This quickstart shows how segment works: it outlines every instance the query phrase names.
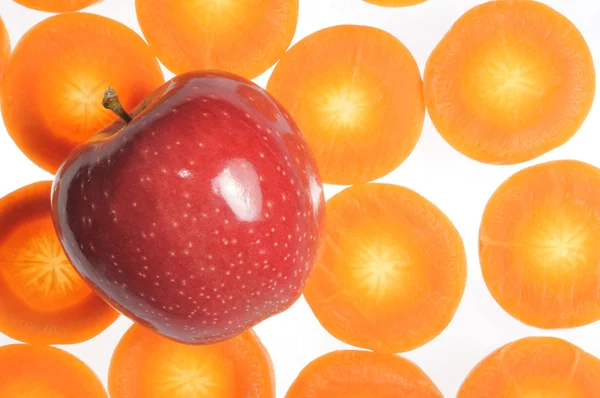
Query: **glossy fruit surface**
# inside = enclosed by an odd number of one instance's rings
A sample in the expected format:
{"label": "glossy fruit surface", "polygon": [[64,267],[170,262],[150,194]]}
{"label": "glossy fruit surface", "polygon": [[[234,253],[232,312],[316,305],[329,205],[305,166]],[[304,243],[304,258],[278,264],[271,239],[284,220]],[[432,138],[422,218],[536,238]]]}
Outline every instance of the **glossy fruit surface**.
{"label": "glossy fruit surface", "polygon": [[314,159],[298,129],[285,110],[263,90],[247,80],[226,74],[195,72],[176,77],[157,90],[134,114],[134,120],[127,125],[119,121],[98,134],[95,138],[72,153],[56,177],[53,196],[54,219],[67,254],[80,273],[109,301],[128,316],[171,338],[187,343],[212,343],[236,336],[262,320],[286,309],[300,296],[320,246],[324,227],[324,203],[321,182]]}

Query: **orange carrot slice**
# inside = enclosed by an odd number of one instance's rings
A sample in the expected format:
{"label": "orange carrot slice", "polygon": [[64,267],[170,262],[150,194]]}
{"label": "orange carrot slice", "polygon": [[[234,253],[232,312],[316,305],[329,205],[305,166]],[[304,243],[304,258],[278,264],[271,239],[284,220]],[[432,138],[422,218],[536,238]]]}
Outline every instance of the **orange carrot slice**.
{"label": "orange carrot slice", "polygon": [[59,349],[53,347],[19,344],[0,347],[0,396],[10,398],[109,398],[101,382],[88,366],[72,355]]}
{"label": "orange carrot slice", "polygon": [[371,4],[387,7],[402,7],[415,5],[423,3],[428,0],[362,0],[364,1]]}
{"label": "orange carrot slice", "polygon": [[0,19],[0,78],[2,77],[6,62],[9,56],[11,47],[10,42],[9,36],[5,24],[1,17]]}
{"label": "orange carrot slice", "polygon": [[2,81],[2,114],[8,131],[19,148],[36,164],[51,173],[55,172],[71,150],[101,128],[115,120],[116,116],[102,107],[101,100],[105,89],[112,85],[119,93],[121,99],[127,109],[133,108],[164,81],[160,66],[142,39],[129,28],[117,22],[101,16],[83,13],[69,13],[54,16],[46,19],[29,30],[18,43],[8,61]]}
{"label": "orange carrot slice", "polygon": [[531,337],[515,341],[500,348],[481,361],[471,372],[460,388],[457,398],[483,398],[562,397],[572,397],[591,398],[600,396],[600,360],[567,341],[548,337]]}
{"label": "orange carrot slice", "polygon": [[161,0],[136,0],[137,17],[143,33],[153,51],[167,68],[176,74],[203,69],[218,69],[252,79],[263,73],[279,60],[290,44],[294,36],[298,19],[298,0],[199,0],[183,1]]}
{"label": "orange carrot slice", "polygon": [[442,394],[425,373],[417,366],[408,360],[392,355],[360,351],[337,351],[325,355],[315,360],[303,369],[286,394],[286,398],[342,398],[353,397],[360,398],[364,397],[391,398],[442,398]]}
{"label": "orange carrot slice", "polygon": [[484,212],[479,235],[480,261],[485,282],[496,301],[511,315],[524,323],[543,328],[564,328],[585,325],[600,319],[600,296],[598,290],[600,283],[600,169],[578,161],[564,160],[544,163],[519,171],[508,179],[498,188],[489,201]]}
{"label": "orange carrot slice", "polygon": [[592,56],[584,38],[569,20],[550,7],[535,1],[499,0],[476,6],[459,19],[434,50],[427,63],[424,80],[427,109],[435,126],[445,140],[459,152],[478,161],[493,164],[513,164],[533,159],[564,144],[577,132],[589,113],[595,94],[595,70]]}
{"label": "orange carrot slice", "polygon": [[109,390],[111,398],[131,398],[135,397],[154,398],[198,398],[202,397],[221,398],[275,398],[274,372],[269,354],[253,331],[248,331],[232,339],[212,345],[195,346],[181,344],[157,335],[138,325],[134,325],[126,333],[116,348],[111,362],[109,374]]}
{"label": "orange carrot slice", "polygon": [[51,216],[50,195],[52,182],[46,181],[28,185],[0,199],[0,293],[0,332],[20,341],[39,344],[72,344],[82,342],[92,338],[104,330],[117,319],[118,314],[89,288],[66,258],[54,229]]}
{"label": "orange carrot slice", "polygon": [[77,11],[102,1],[103,0],[12,0],[17,3],[29,8],[41,11],[50,12],[62,12]]}
{"label": "orange carrot slice", "polygon": [[289,111],[307,139],[319,165],[324,182],[334,184],[353,184],[371,181],[392,171],[406,159],[415,147],[422,130],[425,112],[420,72],[412,55],[402,43],[389,33],[372,27],[345,25],[323,29],[305,38],[290,49],[274,69],[267,88]]}
{"label": "orange carrot slice", "polygon": [[423,197],[406,188],[384,184],[364,184],[349,188],[331,198],[327,204],[328,221],[326,239],[322,254],[304,292],[306,300],[325,329],[335,337],[354,346],[390,353],[409,351],[426,343],[442,332],[452,319],[462,298],[466,282],[466,260],[462,239],[450,220],[434,205]]}

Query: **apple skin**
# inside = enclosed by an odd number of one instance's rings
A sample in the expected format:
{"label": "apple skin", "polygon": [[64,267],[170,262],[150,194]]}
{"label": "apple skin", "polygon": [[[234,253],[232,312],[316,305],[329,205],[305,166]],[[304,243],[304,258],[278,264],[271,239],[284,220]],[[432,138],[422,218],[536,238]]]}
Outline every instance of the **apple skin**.
{"label": "apple skin", "polygon": [[297,126],[280,104],[260,87],[242,78],[219,72],[194,72],[175,77],[155,91],[133,113],[131,123],[117,121],[74,150],[57,173],[53,184],[52,201],[54,223],[67,256],[86,282],[109,303],[132,320],[176,341],[188,344],[210,344],[231,338],[289,307],[299,298],[318,254],[324,235],[325,211],[322,185],[315,160]]}

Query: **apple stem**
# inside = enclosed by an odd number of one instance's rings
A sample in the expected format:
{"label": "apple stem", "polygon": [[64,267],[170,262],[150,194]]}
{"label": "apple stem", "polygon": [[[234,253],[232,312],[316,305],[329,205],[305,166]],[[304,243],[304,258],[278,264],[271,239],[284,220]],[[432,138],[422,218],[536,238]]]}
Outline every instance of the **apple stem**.
{"label": "apple stem", "polygon": [[131,122],[132,119],[128,112],[126,111],[120,102],[116,92],[111,86],[105,92],[103,97],[102,104],[105,108],[111,110],[127,123]]}

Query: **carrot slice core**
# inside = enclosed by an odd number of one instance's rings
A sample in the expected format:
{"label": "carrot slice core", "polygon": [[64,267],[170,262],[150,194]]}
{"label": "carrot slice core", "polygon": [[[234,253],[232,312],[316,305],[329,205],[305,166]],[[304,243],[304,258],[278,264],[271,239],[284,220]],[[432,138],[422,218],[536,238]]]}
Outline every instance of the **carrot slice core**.
{"label": "carrot slice core", "polygon": [[29,343],[46,344],[74,344],[90,339],[104,330],[117,319],[118,313],[95,294],[82,279],[68,260],[60,244],[52,223],[50,202],[51,181],[30,184],[0,199],[0,224],[5,227],[0,233],[0,331],[15,339]]}
{"label": "carrot slice core", "polygon": [[101,100],[104,92],[110,85],[117,90],[125,108],[131,110],[164,81],[160,66],[141,37],[127,27],[115,21],[97,15],[84,13],[66,13],[47,18],[30,29],[17,44],[7,63],[1,89],[2,97],[2,113],[7,130],[19,148],[36,164],[51,173],[55,173],[70,151],[117,117],[102,107]]}
{"label": "carrot slice core", "polygon": [[515,164],[533,159],[566,143],[579,129],[590,111],[595,95],[595,68],[590,50],[584,38],[571,21],[550,7],[535,1],[497,0],[474,7],[457,21],[434,50],[427,62],[424,80],[425,96],[428,111],[435,126],[444,139],[459,152],[477,161],[493,164]]}
{"label": "carrot slice core", "polygon": [[389,173],[401,164],[414,149],[422,131],[425,112],[420,72],[412,55],[402,43],[389,33],[372,27],[351,25],[345,25],[323,29],[303,39],[289,50],[275,68],[266,87],[290,112],[302,131],[316,157],[324,182],[335,184],[352,184],[368,182]]}
{"label": "carrot slice core", "polygon": [[212,397],[217,398],[275,398],[273,367],[269,355],[254,332],[250,331],[224,342],[205,346],[194,346],[181,344],[167,339],[151,332],[135,324],[128,331],[117,346],[111,362],[109,374],[109,390],[112,398],[140,397],[151,398],[157,397],[190,398]]}
{"label": "carrot slice core", "polygon": [[252,79],[263,73],[279,60],[290,44],[295,33],[298,16],[299,0],[195,0],[174,2],[170,0],[136,0],[136,8],[138,20],[144,35],[155,54],[173,73],[178,74],[200,69],[218,69]]}
{"label": "carrot slice core", "polygon": [[600,279],[600,169],[580,161],[562,160],[549,162],[527,168],[514,174],[500,186],[489,200],[482,218],[479,237],[480,261],[485,282],[496,301],[512,316],[527,324],[544,328],[563,328],[579,326],[600,320],[600,298],[597,293]]}
{"label": "carrot slice core", "polygon": [[348,188],[330,199],[327,204],[328,224],[324,249],[304,292],[305,298],[323,327],[335,337],[352,345],[377,351],[396,353],[411,350],[426,343],[442,332],[452,319],[462,298],[466,282],[466,263],[463,242],[458,232],[442,211],[418,194],[406,188],[385,184],[365,184]]}

